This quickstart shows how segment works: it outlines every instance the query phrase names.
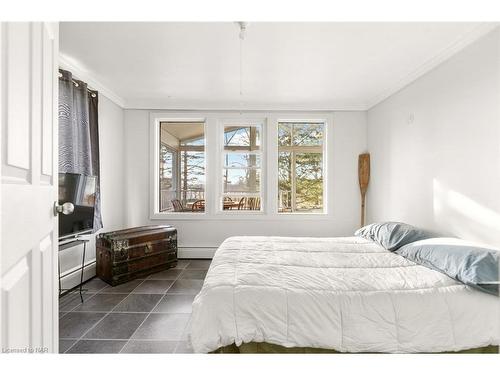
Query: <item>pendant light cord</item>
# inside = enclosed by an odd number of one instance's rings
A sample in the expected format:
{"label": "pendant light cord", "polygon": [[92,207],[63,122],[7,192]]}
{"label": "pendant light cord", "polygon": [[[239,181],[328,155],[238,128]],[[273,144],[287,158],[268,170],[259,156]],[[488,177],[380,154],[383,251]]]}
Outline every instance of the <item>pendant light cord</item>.
{"label": "pendant light cord", "polygon": [[239,73],[239,89],[240,101],[243,94],[243,49],[243,38],[240,37],[240,52],[239,50],[240,54],[239,58],[240,60]]}
{"label": "pendant light cord", "polygon": [[240,115],[242,115],[244,103],[243,102],[243,43],[245,38],[246,24],[245,22],[238,22],[240,28],[239,39],[239,99],[240,111]]}

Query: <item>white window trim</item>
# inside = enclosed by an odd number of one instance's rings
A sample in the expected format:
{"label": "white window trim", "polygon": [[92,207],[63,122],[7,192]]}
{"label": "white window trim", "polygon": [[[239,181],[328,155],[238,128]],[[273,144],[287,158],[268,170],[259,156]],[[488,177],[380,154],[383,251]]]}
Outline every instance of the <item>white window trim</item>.
{"label": "white window trim", "polygon": [[[167,111],[158,112],[150,111],[150,140],[149,211],[150,220],[158,220],[171,222],[180,221],[267,221],[272,222],[297,221],[322,221],[334,219],[333,200],[330,195],[333,190],[334,161],[332,152],[334,143],[334,128],[333,113],[325,112],[269,112],[251,111],[240,114],[234,111],[187,111],[183,112]],[[278,213],[278,204],[277,200],[278,188],[278,150],[277,133],[278,121],[294,120],[325,121],[324,164],[324,213],[298,213],[288,214]],[[159,212],[159,140],[159,124],[163,121],[203,121],[205,125],[205,133],[206,183],[205,187],[206,207],[205,213],[189,213]],[[218,175],[222,173],[222,168],[218,168],[217,158],[220,158],[219,145],[223,140],[219,137],[218,124],[222,121],[238,119],[248,121],[264,121],[262,136],[263,152],[263,165],[262,176],[263,182],[262,211],[235,215],[224,212],[217,213],[217,205],[219,197],[218,186],[222,186],[221,182],[217,181]]]}

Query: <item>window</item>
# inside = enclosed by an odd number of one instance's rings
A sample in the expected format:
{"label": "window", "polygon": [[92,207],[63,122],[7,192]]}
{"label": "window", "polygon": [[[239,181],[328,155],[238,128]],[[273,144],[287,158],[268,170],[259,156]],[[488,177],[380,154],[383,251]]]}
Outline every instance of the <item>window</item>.
{"label": "window", "polygon": [[323,149],[325,122],[278,122],[278,212],[283,213],[323,213]]}
{"label": "window", "polygon": [[160,122],[160,128],[159,197],[159,211],[187,212],[200,213],[205,212],[205,147],[204,122]]}
{"label": "window", "polygon": [[262,175],[261,177],[262,166],[261,125],[244,125],[232,124],[224,126],[223,133],[222,167],[223,171],[222,176],[222,195],[220,203],[220,207],[225,211],[261,211],[262,204],[261,191]]}

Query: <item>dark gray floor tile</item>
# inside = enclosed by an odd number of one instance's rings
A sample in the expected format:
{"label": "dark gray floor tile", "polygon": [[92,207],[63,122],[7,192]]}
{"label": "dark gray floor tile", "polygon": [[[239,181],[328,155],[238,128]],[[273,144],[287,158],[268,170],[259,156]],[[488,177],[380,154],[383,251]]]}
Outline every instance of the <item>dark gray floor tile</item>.
{"label": "dark gray floor tile", "polygon": [[144,320],[147,315],[146,313],[110,313],[98,324],[83,337],[86,339],[128,339]]}
{"label": "dark gray floor tile", "polygon": [[186,268],[187,269],[195,269],[208,270],[209,267],[211,263],[211,260],[191,260]]}
{"label": "dark gray floor tile", "polygon": [[201,289],[203,284],[203,280],[201,280],[177,279],[168,291],[168,293],[185,294],[197,294]]}
{"label": "dark gray floor tile", "polygon": [[188,323],[185,328],[183,332],[180,340],[183,341],[190,341],[191,327],[192,321],[192,317],[191,314]]}
{"label": "dark gray floor tile", "polygon": [[189,263],[191,261],[188,259],[179,259],[177,264],[176,269],[185,269]]}
{"label": "dark gray floor tile", "polygon": [[158,305],[154,308],[153,312],[171,313],[186,313],[190,314],[192,311],[192,303],[194,299],[195,295],[177,294],[166,294],[162,299]]}
{"label": "dark gray floor tile", "polygon": [[60,339],[59,342],[59,353],[61,354],[67,351],[77,340],[65,339]]}
{"label": "dark gray floor tile", "polygon": [[173,282],[172,280],[146,280],[131,292],[133,293],[152,294],[163,294],[169,289]]}
{"label": "dark gray floor tile", "polygon": [[99,293],[124,293],[128,294],[140,284],[144,281],[142,280],[133,280],[126,283],[115,286],[114,287],[109,285],[105,288],[100,291]]}
{"label": "dark gray floor tile", "polygon": [[113,311],[116,312],[149,312],[153,309],[163,296],[162,294],[130,294],[120,303],[116,307]]}
{"label": "dark gray floor tile", "polygon": [[170,340],[180,340],[187,324],[190,318],[190,314],[151,314],[133,335],[132,339],[147,339]]}
{"label": "dark gray floor tile", "polygon": [[[74,308],[82,303],[81,300],[79,292],[72,292],[68,294],[67,294],[60,298],[59,299],[59,311],[63,312],[67,312],[73,310]],[[92,297],[95,293],[83,293],[82,296],[85,302],[86,299],[87,300]]]}
{"label": "dark gray floor tile", "polygon": [[174,353],[177,346],[177,341],[144,341],[130,340],[125,346],[120,353],[146,353],[150,354],[165,353]]}
{"label": "dark gray floor tile", "polygon": [[87,300],[84,300],[84,303],[76,307],[73,311],[85,311],[90,312],[94,311],[99,312],[109,312],[127,296],[123,294],[97,294]]}
{"label": "dark gray floor tile", "polygon": [[157,280],[173,280],[177,279],[180,274],[182,273],[183,269],[172,268],[172,269],[167,270],[156,273],[149,276],[148,279]]}
{"label": "dark gray floor tile", "polygon": [[79,340],[67,353],[84,353],[88,354],[97,353],[119,353],[120,351],[127,342],[127,340]]}
{"label": "dark gray floor tile", "polygon": [[194,353],[193,349],[190,342],[188,341],[179,341],[175,351],[175,353],[180,353],[185,354],[190,353]]}
{"label": "dark gray floor tile", "polygon": [[83,289],[88,293],[97,292],[108,286],[109,284],[96,277],[83,284],[82,290]]}
{"label": "dark gray floor tile", "polygon": [[105,316],[105,313],[83,312],[69,312],[60,319],[59,324],[59,338],[79,338],[89,329]]}
{"label": "dark gray floor tile", "polygon": [[207,272],[207,270],[193,270],[187,269],[182,272],[182,273],[179,278],[182,279],[187,279],[204,280],[206,276]]}

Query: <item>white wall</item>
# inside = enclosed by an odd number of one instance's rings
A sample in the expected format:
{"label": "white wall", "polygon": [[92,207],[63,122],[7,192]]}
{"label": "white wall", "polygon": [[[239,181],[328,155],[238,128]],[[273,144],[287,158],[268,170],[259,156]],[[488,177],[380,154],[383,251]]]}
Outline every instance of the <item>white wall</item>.
{"label": "white wall", "polygon": [[[210,257],[217,246],[226,238],[233,235],[251,235],[336,236],[351,235],[358,225],[360,200],[357,176],[357,160],[358,154],[366,151],[366,112],[334,112],[333,117],[332,144],[327,147],[333,161],[328,168],[329,178],[331,184],[329,194],[331,214],[322,218],[304,219],[297,217],[293,220],[272,219],[268,217],[252,219],[216,219],[204,220],[195,218],[191,220],[150,220],[149,204],[150,184],[150,110],[125,110],[125,177],[126,181],[125,208],[126,226],[136,226],[154,223],[166,223],[174,225],[178,231],[180,257]],[[269,165],[268,171],[275,166]],[[213,132],[207,129],[207,134]],[[207,120],[207,127],[211,124]]]}
{"label": "white wall", "polygon": [[122,229],[124,222],[125,206],[124,193],[125,189],[124,166],[124,130],[123,126],[124,120],[124,113],[123,109],[115,104],[104,96],[101,95],[99,105],[99,118],[101,170],[100,171],[101,176],[102,214],[104,227],[103,231]]}
{"label": "white wall", "polygon": [[368,217],[369,221],[398,220],[434,229],[463,238],[500,246],[500,31],[494,31],[463,50],[401,91],[368,111],[368,147],[371,154],[372,171],[368,197]]}
{"label": "white wall", "polygon": [[[100,94],[98,107],[99,125],[100,163],[101,185],[102,216],[104,228],[100,231],[108,231],[122,228],[125,222],[124,195],[125,188],[123,156],[124,152],[124,133],[123,126],[124,118],[123,109],[104,96]],[[63,274],[81,265],[82,247],[77,247],[63,251],[60,255],[61,269]],[[87,246],[86,263],[90,265],[86,269],[85,280],[95,275],[95,265],[89,263],[95,262],[95,236],[91,236],[91,241]],[[78,284],[80,275],[79,271],[64,278],[63,287],[68,288]]]}
{"label": "white wall", "polygon": [[[368,196],[368,221],[399,220],[434,229],[465,238],[500,245],[500,200],[497,195],[500,187],[500,60],[500,37],[498,31],[486,36],[383,102],[366,112],[333,112],[333,136],[328,149],[331,161],[329,165],[329,215],[314,219],[298,217],[292,221],[279,218],[233,219],[151,220],[149,211],[150,177],[150,110],[123,110],[101,94],[99,111],[100,125],[102,195],[104,230],[158,223],[173,224],[179,231],[179,257],[210,257],[217,246],[230,235],[348,236],[358,227],[360,202],[357,175],[357,155],[368,150],[372,157],[372,173]],[[81,253],[73,251],[62,255],[63,271],[78,265]],[[92,242],[88,260],[93,260],[95,248]],[[91,265],[86,275],[91,276],[95,271]]]}

